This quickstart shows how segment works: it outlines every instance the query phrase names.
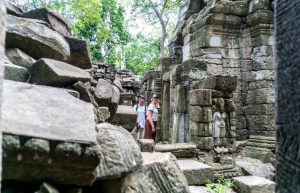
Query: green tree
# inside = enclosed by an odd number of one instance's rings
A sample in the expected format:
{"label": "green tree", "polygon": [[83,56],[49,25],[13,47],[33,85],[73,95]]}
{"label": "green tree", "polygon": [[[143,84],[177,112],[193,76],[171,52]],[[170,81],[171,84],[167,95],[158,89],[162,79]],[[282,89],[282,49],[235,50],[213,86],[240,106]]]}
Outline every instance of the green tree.
{"label": "green tree", "polygon": [[[176,21],[171,19],[175,16],[177,16],[181,0],[134,0],[134,11],[137,15],[138,13],[142,14],[146,19],[150,23],[148,24],[159,23],[161,27],[160,48],[160,56],[161,58],[165,57],[166,41],[166,40],[168,36],[168,26],[174,27],[174,21]],[[173,25],[170,24],[173,22]]]}
{"label": "green tree", "polygon": [[57,11],[67,18],[71,22],[73,31],[75,36],[81,39],[85,39],[89,42],[92,58],[96,60],[108,63],[115,63],[120,61],[120,55],[117,51],[119,47],[124,46],[128,43],[130,36],[124,17],[124,8],[115,0],[32,0],[27,2],[15,0],[10,0],[20,5],[27,11],[34,8],[40,8],[45,7]]}
{"label": "green tree", "polygon": [[159,58],[159,39],[152,38],[146,37],[141,34],[137,34],[136,36],[132,38],[132,41],[124,47],[125,55],[125,63],[126,69],[128,69],[132,71],[136,74],[138,75],[142,75],[148,70],[156,67],[157,62]]}

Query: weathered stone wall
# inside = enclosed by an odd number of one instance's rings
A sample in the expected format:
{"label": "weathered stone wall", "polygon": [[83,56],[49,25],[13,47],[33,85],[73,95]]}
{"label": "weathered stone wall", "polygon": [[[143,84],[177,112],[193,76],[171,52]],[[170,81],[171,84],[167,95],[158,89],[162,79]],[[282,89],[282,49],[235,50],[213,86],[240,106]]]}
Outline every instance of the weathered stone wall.
{"label": "weathered stone wall", "polygon": [[[4,51],[5,47],[4,42],[5,44],[5,35],[6,17],[6,10],[5,3],[6,2],[2,1],[0,3],[0,26],[2,26],[0,29],[0,57],[3,57],[4,55]],[[0,109],[1,111],[2,103],[2,87],[3,77],[4,65],[0,64]],[[0,155],[1,153],[0,160],[0,174],[2,174],[2,132],[0,134],[0,143],[1,141],[0,150]],[[0,116],[0,125],[2,125],[1,120],[1,113]],[[1,181],[1,176],[0,178],[0,183]],[[0,188],[1,190],[1,186],[0,184]],[[2,126],[1,129],[2,130]]]}
{"label": "weathered stone wall", "polygon": [[[179,20],[170,45],[171,59],[171,68],[175,69],[178,64],[183,65],[183,62],[193,60],[204,62],[207,67],[206,74],[202,74],[198,79],[202,79],[206,76],[215,75],[221,75],[238,76],[238,82],[237,89],[234,94],[237,126],[237,140],[248,139],[250,135],[256,136],[261,135],[274,137],[275,133],[274,124],[274,61],[273,50],[274,46],[273,29],[274,29],[272,1],[267,0],[257,1],[253,0],[249,1],[214,0],[213,1],[189,0],[184,3],[181,9]],[[192,83],[187,77],[187,81],[180,83],[182,87]],[[171,96],[175,94],[171,92]]]}
{"label": "weathered stone wall", "polygon": [[300,44],[298,43],[300,39],[300,24],[299,26],[300,17],[299,13],[300,9],[300,2],[292,0],[276,0],[276,61],[277,65],[276,70],[277,79],[276,98],[276,116],[277,138],[277,151],[276,180],[277,184],[276,188],[276,192],[284,193],[295,192],[300,192],[300,164],[299,145],[300,135],[299,128],[300,124],[299,119],[300,106],[299,99],[300,92],[299,87],[299,81],[300,73],[299,66],[300,58],[298,50],[300,49]]}

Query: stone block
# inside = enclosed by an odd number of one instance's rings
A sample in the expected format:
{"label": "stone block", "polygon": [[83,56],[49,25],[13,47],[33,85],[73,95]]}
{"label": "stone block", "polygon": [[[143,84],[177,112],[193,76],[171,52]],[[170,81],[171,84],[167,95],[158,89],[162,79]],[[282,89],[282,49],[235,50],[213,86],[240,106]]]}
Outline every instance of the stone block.
{"label": "stone block", "polygon": [[154,148],[154,151],[157,152],[163,152],[161,153],[169,152],[173,154],[176,158],[195,158],[197,155],[197,150],[196,145],[184,143],[176,143],[174,144],[156,144]]}
{"label": "stone block", "polygon": [[274,12],[270,10],[258,10],[254,12],[249,14],[246,18],[246,22],[248,26],[253,26],[259,24],[274,24]]}
{"label": "stone block", "polygon": [[[152,172],[148,175],[155,181],[153,182],[159,183],[162,187],[159,188],[165,189],[167,192],[174,193],[186,193],[188,192],[187,181],[184,175],[180,170],[177,164],[175,156],[169,153],[142,153],[144,164],[144,165],[148,171]],[[162,184],[161,183],[162,181],[166,182]]]}
{"label": "stone block", "polygon": [[211,107],[204,107],[194,106],[190,106],[189,111],[190,119],[191,121],[203,123],[207,123],[212,121],[212,112]]}
{"label": "stone block", "polygon": [[190,192],[191,193],[213,193],[213,191],[207,188],[208,187],[200,186],[189,186]]}
{"label": "stone block", "polygon": [[179,167],[183,172],[187,179],[189,185],[203,185],[207,183],[209,181],[213,181],[214,177],[214,172],[211,166],[204,164],[195,160],[190,160],[184,159],[186,160],[177,160]]}
{"label": "stone block", "polygon": [[237,158],[235,159],[235,163],[241,168],[245,176],[246,175],[250,175],[257,176],[268,179],[269,180],[273,180],[275,175],[275,170],[274,166],[270,163],[265,164],[263,163],[259,160],[249,158],[243,157],[245,158]]}
{"label": "stone block", "polygon": [[36,62],[37,61],[22,51],[17,48],[12,48],[14,49],[7,49],[6,51],[6,55],[11,62],[16,65],[27,68],[27,69],[31,67],[32,64]]}
{"label": "stone block", "polygon": [[259,192],[270,193],[274,193],[275,191],[275,184],[273,181],[267,180],[267,179],[255,176],[242,176],[240,177],[235,177],[233,178],[234,182],[237,187],[238,191],[244,193],[255,193]]}
{"label": "stone block", "polygon": [[186,111],[186,104],[187,106],[186,101],[187,103],[186,96],[186,91],[185,87],[181,86],[182,85],[177,85],[174,90],[174,101],[176,105],[176,112],[181,113],[187,112]]}
{"label": "stone block", "polygon": [[200,123],[192,121],[189,121],[189,131],[190,135],[194,136],[205,137],[211,137],[212,135],[212,124],[210,123]]}
{"label": "stone block", "polygon": [[11,80],[21,82],[25,82],[29,80],[29,75],[30,75],[27,69],[23,67],[15,65],[11,63],[7,60],[2,58],[1,60],[0,58],[0,63],[2,63],[1,65],[5,66],[4,67],[4,79],[9,80]]}
{"label": "stone block", "polygon": [[7,13],[8,14],[16,16],[19,16],[23,14],[24,12],[22,9],[16,6],[11,3],[7,2],[5,2],[6,9]]}
{"label": "stone block", "polygon": [[248,6],[247,2],[243,1],[227,1],[225,2],[216,2],[212,8],[208,11],[215,13],[223,13],[227,15],[245,16],[247,15],[248,11]]}
{"label": "stone block", "polygon": [[268,0],[251,0],[249,3],[249,13],[254,12],[260,10],[268,10],[270,5],[270,1]]}
{"label": "stone block", "polygon": [[212,90],[202,89],[194,89],[196,90],[191,90],[189,93],[189,104],[193,106],[211,106],[212,104]]}
{"label": "stone block", "polygon": [[261,104],[257,105],[247,105],[245,108],[245,114],[248,115],[269,115],[274,116],[275,114],[275,108],[274,104]]}
{"label": "stone block", "polygon": [[139,139],[138,142],[141,152],[153,152],[154,148],[154,140],[152,139]]}
{"label": "stone block", "polygon": [[65,38],[68,43],[70,47],[70,56],[68,60],[66,62],[74,66],[84,69],[88,69],[92,68],[91,57],[89,52],[88,45],[87,41],[74,38],[65,36]]}
{"label": "stone block", "polygon": [[214,147],[214,141],[213,137],[205,137],[191,136],[191,141],[196,144],[198,149],[208,151],[212,150]]}
{"label": "stone block", "polygon": [[120,92],[118,88],[114,86],[109,82],[103,79],[99,79],[98,81],[94,95],[94,97],[98,105],[102,107],[108,107],[111,115],[109,119],[110,122],[112,122],[117,111],[120,98]]}
{"label": "stone block", "polygon": [[22,13],[22,17],[34,19],[42,20],[50,24],[50,27],[54,30],[58,32],[64,36],[71,36],[71,26],[67,20],[62,16],[55,12],[45,8],[41,8],[43,9],[35,9],[30,11],[23,14]]}
{"label": "stone block", "polygon": [[275,79],[275,71],[273,70],[262,70],[254,72],[255,74],[255,80],[258,81],[265,80],[274,81]]}
{"label": "stone block", "polygon": [[208,75],[216,75],[223,74],[223,66],[221,65],[214,64],[208,63],[207,66],[207,71]]}
{"label": "stone block", "polygon": [[8,16],[7,24],[6,44],[6,48],[18,48],[22,50],[26,50],[29,55],[36,59],[47,58],[59,60],[63,61],[67,59],[70,55],[70,48],[67,42],[63,37],[63,36],[56,32],[48,28],[46,25],[42,24],[36,20],[29,19],[12,16]]}
{"label": "stone block", "polygon": [[261,88],[263,89],[249,90],[248,93],[246,101],[247,104],[270,104],[275,103],[275,89],[273,88]]}
{"label": "stone block", "polygon": [[141,153],[138,145],[133,138],[130,133],[121,127],[115,126],[108,123],[102,123],[97,125],[96,129],[98,133],[97,135],[98,153],[100,157],[101,161],[98,167],[97,172],[97,180],[112,179],[116,179],[121,177],[130,172],[133,172],[137,167],[141,166],[143,161]]}
{"label": "stone block", "polygon": [[275,81],[265,80],[260,80],[262,81],[250,82],[248,88],[250,90],[265,88],[274,88],[275,86]]}
{"label": "stone block", "polygon": [[235,90],[237,85],[237,77],[226,76],[218,75],[213,75],[215,76],[210,76],[208,77],[204,80],[200,81],[199,88],[202,89],[212,89],[224,91],[230,92]]}
{"label": "stone block", "polygon": [[232,59],[223,59],[223,63],[222,61],[223,65],[223,67],[228,68],[236,68],[240,66],[240,60]]}
{"label": "stone block", "polygon": [[136,124],[137,114],[136,109],[135,109],[131,106],[122,105],[118,105],[118,108],[115,116],[113,122],[113,124],[122,126],[124,128],[128,130],[133,130]]}
{"label": "stone block", "polygon": [[71,84],[73,84],[78,81],[86,82],[90,80],[91,78],[90,74],[87,72],[79,68],[73,66],[69,64],[63,62],[44,58],[39,60],[31,66],[30,70],[31,74],[31,82],[37,84],[41,85],[56,86],[67,86]]}
{"label": "stone block", "polygon": [[[99,159],[94,148],[96,136],[93,106],[70,95],[66,90],[11,81],[4,81],[2,112],[2,127],[4,135],[11,135],[18,136],[17,140],[22,141],[20,149],[15,149],[9,148],[5,150],[6,157],[3,161],[5,165],[3,172],[4,179],[24,182],[45,181],[61,184],[90,185],[96,180],[96,168],[99,163]],[[20,159],[15,159],[18,154]],[[33,163],[35,167],[31,167]]]}

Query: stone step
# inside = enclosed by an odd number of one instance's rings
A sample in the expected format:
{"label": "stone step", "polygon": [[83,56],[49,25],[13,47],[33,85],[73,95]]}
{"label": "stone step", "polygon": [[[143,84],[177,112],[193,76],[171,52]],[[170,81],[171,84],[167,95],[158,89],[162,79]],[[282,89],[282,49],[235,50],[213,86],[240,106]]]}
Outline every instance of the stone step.
{"label": "stone step", "polygon": [[214,177],[214,172],[211,166],[207,165],[195,160],[189,159],[184,159],[180,160],[177,160],[179,167],[182,170],[186,177],[189,185],[202,185],[210,181],[211,182],[213,181]]}
{"label": "stone step", "polygon": [[235,186],[238,191],[238,192],[245,193],[259,193],[257,192],[266,193],[274,193],[275,191],[275,184],[274,182],[261,177],[253,176],[240,176],[242,177],[237,177],[233,178]]}
{"label": "stone step", "polygon": [[250,142],[246,145],[249,146],[257,147],[264,148],[265,148],[273,150],[275,150],[275,144],[261,143],[254,142]]}
{"label": "stone step", "polygon": [[197,154],[197,150],[196,145],[192,144],[182,143],[178,143],[174,144],[156,144],[154,148],[154,151],[157,152],[169,152],[171,153],[178,158],[196,158]]}

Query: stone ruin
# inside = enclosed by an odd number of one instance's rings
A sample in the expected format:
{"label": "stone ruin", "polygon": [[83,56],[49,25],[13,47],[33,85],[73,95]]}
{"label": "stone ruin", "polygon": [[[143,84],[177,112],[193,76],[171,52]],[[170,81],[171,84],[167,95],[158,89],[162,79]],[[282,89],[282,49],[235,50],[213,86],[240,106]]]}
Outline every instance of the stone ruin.
{"label": "stone ruin", "polygon": [[[118,80],[95,76],[85,42],[72,37],[67,21],[57,14],[49,10],[36,10],[26,13],[11,4],[0,1],[0,49],[1,66],[0,81],[1,98],[2,152],[3,158],[1,187],[3,192],[61,192],[158,193],[211,192],[202,186],[209,180],[213,180],[222,174],[229,178],[243,174],[247,176],[233,177],[238,192],[275,192],[274,174],[270,174],[274,163],[274,95],[273,16],[274,2],[265,0],[234,1],[224,0],[185,0],[182,5],[178,24],[171,45],[171,57],[159,60],[158,70],[148,72],[143,83],[147,83],[146,94],[148,98],[154,92],[161,96],[162,108],[157,141],[162,143],[154,144],[153,140],[139,140],[139,148],[128,132],[121,127],[106,123],[114,114],[121,100],[118,94],[123,92]],[[299,24],[297,1],[277,0],[277,44],[276,48],[277,60],[277,106],[276,113],[277,141],[277,192],[299,192],[299,167],[297,153],[299,134],[297,130],[297,118],[299,110],[297,99],[298,85],[294,83],[299,79],[297,67],[299,58],[295,53],[299,46],[293,42],[298,39]],[[259,159],[244,158],[238,155],[253,157]],[[240,141],[247,139],[247,143]]]}
{"label": "stone ruin", "polygon": [[[150,96],[155,93],[161,96],[161,109],[156,142],[161,143],[154,146],[154,151],[174,152],[183,151],[187,145],[194,145],[195,153],[198,160],[212,167],[215,178],[222,175],[226,178],[250,174],[274,180],[275,150],[275,93],[274,26],[274,0],[184,0],[181,6],[177,25],[172,37],[169,47],[170,51],[170,58],[161,58],[156,69],[145,74],[146,96]],[[236,184],[247,184],[247,178],[241,177],[235,177]],[[142,141],[140,146],[149,146],[149,141]],[[183,171],[192,170],[192,165],[188,170],[182,162]],[[193,185],[192,180],[188,178],[189,185]],[[195,163],[194,172],[197,172],[197,163]],[[188,157],[177,157],[180,159]]]}
{"label": "stone ruin", "polygon": [[[3,94],[1,99],[2,115],[1,123],[3,136],[2,143],[3,153],[2,192],[49,192],[90,193],[94,192],[113,193],[139,193],[143,192],[156,193],[189,193],[187,180],[177,164],[176,157],[169,153],[141,153],[138,145],[127,130],[120,126],[114,125],[119,110],[123,103],[129,106],[133,103],[132,95],[139,90],[139,82],[130,71],[117,71],[110,65],[96,63],[91,61],[87,43],[72,36],[71,28],[67,20],[58,14],[48,9],[36,9],[25,13],[19,8],[7,2],[0,1],[0,22],[2,27],[0,31],[0,62],[4,72],[4,80],[1,72],[1,90]],[[132,123],[128,118],[122,123]]]}

